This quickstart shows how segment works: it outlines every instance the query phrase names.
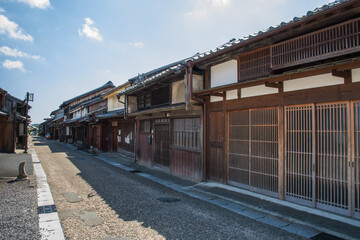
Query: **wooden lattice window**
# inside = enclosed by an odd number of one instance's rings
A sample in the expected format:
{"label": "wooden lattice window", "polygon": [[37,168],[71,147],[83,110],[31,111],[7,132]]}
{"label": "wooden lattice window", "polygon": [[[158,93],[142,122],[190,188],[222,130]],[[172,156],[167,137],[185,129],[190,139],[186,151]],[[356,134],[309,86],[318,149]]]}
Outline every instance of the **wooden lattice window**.
{"label": "wooden lattice window", "polygon": [[139,110],[149,108],[151,105],[151,94],[149,93],[148,93],[138,96],[138,108]]}
{"label": "wooden lattice window", "polygon": [[152,127],[152,121],[150,120],[141,120],[140,125],[140,132],[143,133],[151,133]]}
{"label": "wooden lattice window", "polygon": [[172,146],[175,147],[183,148],[193,150],[199,150],[200,148],[200,119],[198,118],[188,118],[186,119],[173,119],[172,124],[173,122],[172,131]]}
{"label": "wooden lattice window", "polygon": [[271,69],[278,69],[319,60],[323,60],[328,58],[350,53],[358,52],[360,45],[360,18],[355,19],[311,33],[292,39],[271,46]]}
{"label": "wooden lattice window", "polygon": [[243,54],[239,56],[238,55],[239,80],[240,82],[257,78],[269,75],[270,71],[270,47],[267,47]]}

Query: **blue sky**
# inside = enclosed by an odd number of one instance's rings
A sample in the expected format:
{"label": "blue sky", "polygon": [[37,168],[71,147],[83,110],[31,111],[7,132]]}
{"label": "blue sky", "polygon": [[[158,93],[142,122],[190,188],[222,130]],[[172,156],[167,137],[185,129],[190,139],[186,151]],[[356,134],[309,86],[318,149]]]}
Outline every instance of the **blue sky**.
{"label": "blue sky", "polygon": [[120,85],[133,76],[190,56],[198,52],[210,50],[234,38],[240,38],[278,24],[283,21],[287,22],[296,16],[302,16],[307,12],[330,2],[329,0],[183,0],[57,0],[0,0],[0,86],[14,96],[24,100],[27,91],[36,94],[30,113],[33,123],[39,123],[49,116],[50,112],[57,109],[63,101],[98,87],[110,80],[116,85]]}

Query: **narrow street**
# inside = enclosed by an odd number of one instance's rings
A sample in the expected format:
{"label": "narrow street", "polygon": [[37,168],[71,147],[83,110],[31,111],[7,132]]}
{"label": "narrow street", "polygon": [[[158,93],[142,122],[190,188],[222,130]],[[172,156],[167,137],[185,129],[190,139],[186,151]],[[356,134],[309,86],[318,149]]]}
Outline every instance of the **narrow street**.
{"label": "narrow street", "polygon": [[[48,181],[60,218],[66,239],[270,239],[301,239],[301,237],[290,233],[233,213],[227,210],[177,192],[143,178],[132,173],[127,172],[109,165],[84,152],[71,150],[61,143],[34,138],[32,144],[46,173]],[[172,199],[175,201],[166,202],[160,201],[164,199]]]}

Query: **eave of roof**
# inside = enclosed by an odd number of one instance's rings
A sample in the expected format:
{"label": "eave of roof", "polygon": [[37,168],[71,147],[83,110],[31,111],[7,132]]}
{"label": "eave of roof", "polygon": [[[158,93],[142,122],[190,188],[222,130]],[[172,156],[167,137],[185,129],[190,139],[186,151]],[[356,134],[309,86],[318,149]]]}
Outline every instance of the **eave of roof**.
{"label": "eave of roof", "polygon": [[184,59],[164,66],[148,72],[143,74],[140,74],[136,77],[129,79],[129,81],[133,80],[134,84],[119,92],[118,95],[128,94],[133,92],[139,89],[146,87],[150,84],[158,80],[162,79],[171,75],[174,74],[182,72],[185,68],[186,59]]}
{"label": "eave of roof", "polygon": [[233,38],[228,42],[212,50],[207,51],[202,53],[197,53],[192,58],[187,59],[199,64],[204,61],[227,53],[231,51],[242,47],[243,46],[251,43],[271,36],[277,34],[282,31],[293,28],[297,25],[301,26],[302,24],[318,17],[321,15],[325,15],[332,11],[336,11],[337,7],[341,7],[346,9],[346,7],[358,2],[358,0],[338,0],[331,3],[322,6],[317,8],[312,11],[308,11],[307,14],[300,17],[294,17],[291,21],[287,22],[283,22],[275,26],[271,26],[266,29],[250,35],[237,39]]}
{"label": "eave of roof", "polygon": [[126,82],[108,91],[101,96],[104,98],[105,98],[110,95],[114,94],[114,92],[118,91],[123,88],[127,88],[125,87],[131,84],[128,82]]}
{"label": "eave of roof", "polygon": [[70,99],[65,101],[61,104],[59,108],[62,108],[71,103],[85,97],[93,94],[97,92],[110,87],[113,88],[115,87],[111,81],[110,81],[105,84],[97,88],[82,94]]}
{"label": "eave of roof", "polygon": [[124,115],[124,109],[120,109],[118,110],[110,111],[104,114],[99,114],[101,115],[96,116],[96,119],[105,119],[119,117],[123,117]]}

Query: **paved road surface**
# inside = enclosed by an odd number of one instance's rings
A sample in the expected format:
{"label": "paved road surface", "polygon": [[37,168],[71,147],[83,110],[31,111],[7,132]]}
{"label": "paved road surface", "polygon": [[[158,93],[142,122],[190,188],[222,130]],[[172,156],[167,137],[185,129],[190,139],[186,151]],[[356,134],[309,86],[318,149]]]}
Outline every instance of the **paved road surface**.
{"label": "paved road surface", "polygon": [[[60,218],[67,239],[212,239],[301,239],[301,237],[233,213],[227,210],[177,192],[143,178],[139,176],[108,165],[88,154],[78,151],[71,150],[60,143],[35,138],[33,142],[33,147],[36,151],[46,173],[48,180]],[[169,202],[164,202],[160,200],[174,200]]]}

